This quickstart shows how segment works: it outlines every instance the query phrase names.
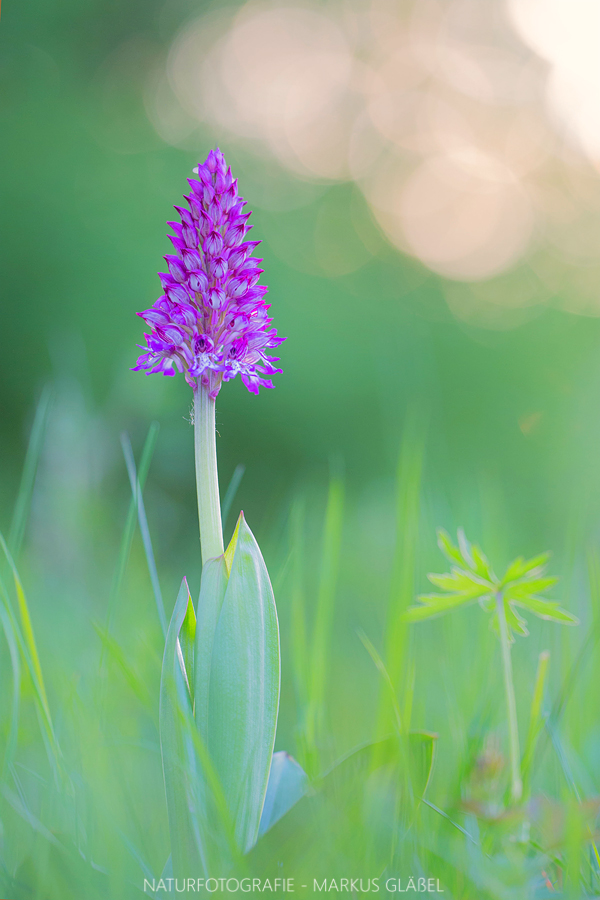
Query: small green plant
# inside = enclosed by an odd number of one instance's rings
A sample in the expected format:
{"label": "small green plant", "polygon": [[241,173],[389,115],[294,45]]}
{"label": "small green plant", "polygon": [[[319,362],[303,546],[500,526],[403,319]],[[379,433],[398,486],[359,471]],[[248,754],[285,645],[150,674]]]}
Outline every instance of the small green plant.
{"label": "small green plant", "polygon": [[554,602],[539,596],[551,588],[559,579],[545,575],[549,554],[543,554],[528,560],[520,556],[510,564],[501,578],[497,576],[481,549],[467,540],[462,528],[457,531],[458,545],[454,545],[449,536],[442,528],[437,531],[439,548],[452,565],[450,573],[428,575],[429,581],[443,592],[419,595],[420,605],[410,606],[405,615],[406,621],[415,622],[436,617],[476,601],[487,612],[492,614],[491,626],[500,639],[509,733],[511,777],[511,799],[516,803],[522,798],[523,786],[515,695],[510,650],[516,634],[525,636],[529,634],[526,621],[517,610],[522,608],[541,618],[571,625],[578,625],[578,619]]}

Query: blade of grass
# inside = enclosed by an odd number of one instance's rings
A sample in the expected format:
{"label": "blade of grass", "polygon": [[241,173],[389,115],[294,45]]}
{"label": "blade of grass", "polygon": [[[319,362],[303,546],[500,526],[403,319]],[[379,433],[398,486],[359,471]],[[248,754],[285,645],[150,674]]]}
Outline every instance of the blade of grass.
{"label": "blade of grass", "polygon": [[[571,666],[566,676],[548,717],[548,721],[552,728],[556,728],[559,722],[568,699],[573,690],[586,662],[595,650],[600,638],[600,560],[596,552],[590,552],[588,556],[588,575],[590,587],[590,597],[593,615],[593,623],[577,654],[575,661]],[[546,728],[540,736],[540,745],[538,751],[538,760],[542,757],[548,745],[551,732]]]}
{"label": "blade of grass", "polygon": [[328,666],[328,649],[333,618],[334,605],[338,574],[343,522],[344,496],[344,483],[339,473],[340,465],[334,462],[330,481],[323,536],[321,573],[317,601],[317,607],[312,639],[311,667],[306,726],[306,738],[308,757],[306,761],[310,776],[315,775],[318,770],[319,762],[318,742],[323,713],[323,706]]}
{"label": "blade of grass", "polygon": [[423,798],[421,802],[430,808],[446,820],[456,829],[461,833],[474,845],[479,848],[480,846],[477,840],[474,839],[470,833],[459,824],[454,821],[449,815],[425,798]]}
{"label": "blade of grass", "polygon": [[388,689],[389,697],[393,710],[396,722],[396,727],[399,734],[403,733],[402,719],[395,688],[383,660],[365,633],[361,629],[357,629],[357,634],[375,665]]}
{"label": "blade of grass", "polygon": [[13,558],[17,559],[21,548],[28,519],[35,480],[49,417],[52,397],[52,388],[47,384],[42,391],[37,407],[29,440],[20,484],[10,528],[8,542]]}
{"label": "blade of grass", "polygon": [[[131,444],[128,434],[124,431],[121,436],[121,443],[129,477],[133,500],[137,501],[137,511],[138,521],[157,609],[163,635],[166,636],[167,630],[167,622],[163,599],[148,525],[142,489],[137,475],[135,461]],[[147,438],[153,450],[155,445],[159,429],[158,422],[152,422]]]}
{"label": "blade of grass", "polygon": [[59,850],[64,850],[63,846],[40,820],[26,805],[15,792],[10,789],[6,784],[0,790],[0,792],[4,798],[21,818],[26,822],[33,831],[39,834]]}
{"label": "blade of grass", "polygon": [[9,729],[2,767],[1,782],[6,783],[7,774],[14,758],[17,744],[20,706],[20,697],[21,679],[19,655],[15,634],[9,617],[4,607],[0,605],[0,619],[8,646],[11,663],[13,686]]}
{"label": "blade of grass", "polygon": [[[131,499],[121,541],[118,560],[111,588],[108,606],[106,631],[111,632],[115,610],[128,560],[134,533],[138,507],[136,494]],[[139,492],[143,490],[154,450],[158,430],[151,425],[144,444],[138,475]]]}
{"label": "blade of grass", "polygon": [[126,653],[116,640],[107,632],[99,622],[93,620],[92,624],[107,652],[121,670],[127,683],[144,708],[155,718],[155,703],[144,680],[135,673],[128,661]]}
{"label": "blade of grass", "polygon": [[[414,410],[409,415],[401,444],[397,470],[396,491],[396,541],[391,580],[386,633],[387,637],[385,654],[386,666],[393,684],[398,687],[405,664],[407,637],[407,627],[404,616],[414,597],[420,508],[420,499],[424,446],[424,427]],[[380,700],[379,729],[385,731],[389,729],[389,709],[383,696]]]}
{"label": "blade of grass", "polygon": [[290,521],[290,535],[293,559],[291,610],[292,625],[291,629],[292,653],[292,661],[297,704],[303,719],[305,715],[308,696],[308,675],[310,664],[306,631],[305,597],[303,577],[305,559],[305,540],[304,536],[305,514],[305,507],[303,498],[299,496],[294,501],[291,512]]}
{"label": "blade of grass", "polygon": [[245,471],[245,465],[239,463],[235,468],[221,505],[221,514],[223,530],[225,531],[228,516]]}
{"label": "blade of grass", "polygon": [[[576,782],[566,753],[556,727],[548,716],[545,722],[551,741],[558,759],[566,782],[578,804],[581,805],[582,801],[581,794]],[[596,862],[600,867],[600,853],[594,839],[591,828],[588,825],[587,830]]]}
{"label": "blade of grass", "polygon": [[543,727],[544,723],[542,708],[544,689],[550,655],[548,650],[540,652],[530,713],[529,729],[527,734],[521,766],[524,796],[528,795],[530,787],[531,770],[538,738]]}
{"label": "blade of grass", "polygon": [[[11,570],[17,597],[19,614],[21,622],[22,650],[32,678],[35,694],[38,713],[42,726],[42,732],[47,743],[50,759],[54,766],[57,779],[59,774],[62,770],[61,763],[61,753],[55,735],[41,667],[26,597],[17,568],[4,538],[0,532],[0,546]],[[12,609],[8,600],[7,609],[10,613]],[[4,587],[1,593],[5,594]],[[15,624],[13,619],[13,630]]]}

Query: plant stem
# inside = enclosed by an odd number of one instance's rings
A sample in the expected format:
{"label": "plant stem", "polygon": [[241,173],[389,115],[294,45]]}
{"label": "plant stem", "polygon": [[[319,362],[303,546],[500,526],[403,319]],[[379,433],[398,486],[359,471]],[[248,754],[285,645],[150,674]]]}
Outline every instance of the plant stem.
{"label": "plant stem", "polygon": [[504,606],[503,595],[500,590],[496,595],[496,603],[499,626],[507,709],[509,732],[509,741],[511,776],[511,799],[517,803],[522,797],[522,783],[520,767],[520,754],[517,716],[508,631]]}
{"label": "plant stem", "polygon": [[194,425],[195,459],[200,538],[202,558],[203,564],[207,560],[222,555],[224,551],[219,493],[216,447],[215,400],[210,398],[208,387],[201,384],[199,380],[194,396]]}

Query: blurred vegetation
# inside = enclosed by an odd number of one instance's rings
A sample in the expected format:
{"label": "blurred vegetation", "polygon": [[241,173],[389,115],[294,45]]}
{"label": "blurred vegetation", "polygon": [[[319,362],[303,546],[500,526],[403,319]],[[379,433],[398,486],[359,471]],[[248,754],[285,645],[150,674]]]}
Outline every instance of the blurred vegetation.
{"label": "blurred vegetation", "polygon": [[[252,398],[238,382],[225,386],[217,405],[222,493],[239,463],[247,467],[225,530],[229,535],[240,506],[264,549],[280,611],[283,640],[283,691],[277,749],[288,749],[315,772],[386,727],[391,711],[378,705],[381,676],[356,632],[361,630],[389,663],[414,727],[439,734],[429,800],[456,824],[424,805],[402,864],[441,878],[449,898],[544,896],[543,870],[592,896],[600,890],[587,827],[594,828],[600,767],[597,631],[592,617],[598,609],[600,322],[562,310],[553,296],[515,325],[485,330],[455,318],[445,301],[448,282],[387,244],[354,184],[307,183],[282,173],[272,189],[296,200],[261,206],[260,190],[249,191],[277,330],[286,336],[276,390]],[[162,636],[139,534],[135,534],[122,583],[114,586],[130,498],[119,433],[129,432],[137,461],[151,421],[161,424],[144,496],[168,615],[184,573],[197,595],[200,567],[194,492],[190,392],[183,381],[131,373],[143,327],[133,314],[156,299],[161,255],[169,251],[165,223],[197,158],[218,140],[244,189],[269,162],[201,127],[196,150],[166,145],[145,114],[141,73],[164,55],[179,27],[211,6],[192,0],[63,0],[53,5],[4,1],[0,26],[1,197],[0,528],[8,536],[37,403],[49,384],[48,419],[18,566],[28,599],[57,736],[73,786],[59,794],[41,740],[31,681],[24,671],[17,757],[0,799],[0,884],[6,897],[96,896],[128,897],[140,889],[147,866],[158,878],[169,850],[156,725]],[[561,576],[556,598],[582,620],[581,628],[559,633],[549,623],[531,622],[532,639],[513,648],[518,712],[525,734],[539,653],[550,649],[545,709],[555,713],[541,739],[532,784],[531,829],[542,851],[515,849],[513,823],[501,813],[507,778],[498,648],[484,618],[461,613],[403,634],[397,617],[438,566],[435,526],[463,526],[503,564],[516,555],[553,550],[552,572]],[[306,645],[298,644],[299,608],[307,628],[319,680],[303,698],[296,679]],[[9,734],[13,667],[4,641],[0,653],[2,753]],[[322,263],[355,244],[369,248],[357,269],[343,272]],[[113,65],[116,53],[134,41],[140,64]],[[514,270],[513,288],[528,277],[527,266]],[[110,591],[116,612],[107,633]],[[56,840],[70,848],[55,859]]]}

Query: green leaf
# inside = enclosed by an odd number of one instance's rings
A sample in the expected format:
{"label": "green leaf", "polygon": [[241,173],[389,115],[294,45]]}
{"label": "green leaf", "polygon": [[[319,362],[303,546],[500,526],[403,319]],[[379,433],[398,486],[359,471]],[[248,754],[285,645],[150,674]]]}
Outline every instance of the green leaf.
{"label": "green leaf", "polygon": [[505,598],[504,604],[507,624],[509,632],[513,632],[523,636],[528,636],[529,634],[526,621],[514,608],[511,603],[507,603]]}
{"label": "green leaf", "polygon": [[[529,636],[526,620],[504,599],[504,608],[508,632],[508,637],[510,644],[514,643],[515,639],[514,634],[518,634],[521,636]],[[493,614],[490,623],[490,628],[500,639],[500,629],[496,605],[494,600]]]}
{"label": "green leaf", "polygon": [[482,578],[491,583],[498,583],[490,567],[489,561],[485,555],[478,546],[472,544],[471,549],[472,556],[475,564],[474,568],[476,573]]}
{"label": "green leaf", "polygon": [[469,569],[476,570],[476,565],[472,553],[472,547],[465,534],[464,530],[461,526],[457,531],[458,544],[460,553],[464,562]]}
{"label": "green leaf", "polygon": [[[447,591],[454,593],[468,593],[473,596],[478,596],[482,587],[487,593],[493,586],[490,582],[470,572],[463,570],[453,568],[451,572],[442,575],[434,574],[428,574],[428,578],[435,586]],[[473,593],[474,588],[477,590]]]}
{"label": "green leaf", "polygon": [[194,669],[195,638],[196,628],[196,616],[192,602],[190,597],[188,597],[188,603],[185,616],[179,633],[178,642],[178,655],[182,671],[190,697],[193,709],[195,684]]}
{"label": "green leaf", "polygon": [[454,546],[447,532],[440,527],[437,531],[438,546],[449,561],[457,563],[461,568],[464,564],[463,559],[458,548]]}
{"label": "green leaf", "polygon": [[416,622],[442,615],[460,606],[471,602],[477,598],[465,596],[464,594],[452,595],[421,595],[418,599],[423,601],[423,605],[409,607],[405,614],[405,621],[410,622]]}
{"label": "green leaf", "polygon": [[208,725],[208,748],[221,782],[228,807],[235,824],[235,838],[242,852],[249,850],[256,841],[267,785],[277,722],[280,675],[278,622],[272,589],[264,560],[254,538],[241,513],[237,529],[237,538],[230,573],[214,638],[210,675]]}
{"label": "green leaf", "polygon": [[518,557],[509,565],[501,581],[501,587],[512,581],[522,577],[526,570],[525,567],[525,561],[523,557]]}
{"label": "green leaf", "polygon": [[[310,790],[262,836],[247,858],[253,873],[266,875],[274,870],[278,860],[284,859],[286,868],[301,877],[328,877],[342,859],[351,862],[368,856],[375,870],[383,870],[397,845],[398,835],[398,810],[401,805],[407,807],[409,820],[426,789],[432,769],[436,736],[426,732],[414,732],[401,739],[395,736],[361,746],[345,756],[311,786]],[[405,789],[406,772],[410,772],[412,791],[409,797]]]}
{"label": "green leaf", "polygon": [[513,601],[518,605],[530,611],[540,618],[552,620],[565,624],[575,625],[579,624],[579,619],[559,606],[558,602],[552,602],[533,596]]}
{"label": "green leaf", "polygon": [[544,553],[526,561],[523,557],[519,557],[512,562],[508,567],[501,581],[501,588],[512,581],[520,579],[528,573],[541,574],[547,563],[550,555],[549,553]]}
{"label": "green leaf", "polygon": [[505,591],[505,596],[509,599],[519,600],[528,596],[542,593],[557,583],[559,579],[552,577],[545,578],[530,578],[508,584]]}
{"label": "green leaf", "polygon": [[299,764],[286,751],[279,751],[273,754],[265,800],[260,822],[259,835],[263,834],[270,828],[297,803],[306,792],[308,785],[308,776]]}
{"label": "green leaf", "polygon": [[[197,727],[205,743],[208,744],[209,693],[214,640],[215,633],[222,607],[229,576],[225,555],[206,561],[203,566],[197,613],[195,661],[195,717]],[[237,528],[233,540],[237,541]]]}

